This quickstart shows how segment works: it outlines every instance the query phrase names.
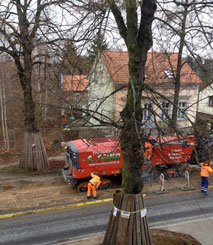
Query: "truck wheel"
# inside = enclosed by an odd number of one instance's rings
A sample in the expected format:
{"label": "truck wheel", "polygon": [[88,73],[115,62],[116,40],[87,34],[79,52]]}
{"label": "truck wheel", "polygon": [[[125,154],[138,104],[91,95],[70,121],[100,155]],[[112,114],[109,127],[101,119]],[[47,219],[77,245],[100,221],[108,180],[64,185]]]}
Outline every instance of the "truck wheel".
{"label": "truck wheel", "polygon": [[87,191],[87,187],[80,187],[79,190],[81,192],[86,192]]}
{"label": "truck wheel", "polygon": [[168,173],[167,176],[169,178],[173,178],[173,174],[172,173]]}
{"label": "truck wheel", "polygon": [[103,187],[103,189],[108,189],[110,186],[109,182],[108,184],[104,184]]}

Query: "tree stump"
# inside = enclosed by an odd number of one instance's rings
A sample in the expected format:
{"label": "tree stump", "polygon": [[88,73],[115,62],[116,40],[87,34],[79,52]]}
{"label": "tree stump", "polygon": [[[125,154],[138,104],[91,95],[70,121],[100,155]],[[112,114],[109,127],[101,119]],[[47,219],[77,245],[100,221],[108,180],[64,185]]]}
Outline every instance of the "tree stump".
{"label": "tree stump", "polygon": [[141,193],[139,194],[124,194],[121,192],[116,192],[113,196],[113,206],[110,216],[108,224],[103,243],[105,245],[125,245],[123,244],[130,245],[151,245],[152,243],[148,223],[147,224],[146,210],[144,207],[143,197]]}
{"label": "tree stump", "polygon": [[33,133],[26,132],[24,137],[24,141],[22,153],[19,167],[22,168],[32,170],[40,170],[48,167],[49,166],[48,161],[48,159],[46,151],[41,134],[39,133],[41,132]]}

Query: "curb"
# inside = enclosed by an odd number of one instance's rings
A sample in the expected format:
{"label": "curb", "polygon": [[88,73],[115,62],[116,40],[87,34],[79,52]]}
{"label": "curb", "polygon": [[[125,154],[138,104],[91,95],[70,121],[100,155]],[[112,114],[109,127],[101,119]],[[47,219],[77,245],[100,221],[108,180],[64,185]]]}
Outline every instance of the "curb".
{"label": "curb", "polygon": [[[78,203],[65,205],[62,206],[52,207],[37,209],[32,210],[22,211],[11,213],[0,215],[0,219],[5,219],[14,217],[24,215],[31,214],[42,213],[50,211],[55,211],[67,209],[76,207],[80,207],[84,206],[97,204],[111,202],[113,201],[113,198],[106,198],[106,199],[91,201]],[[213,185],[211,185],[210,184],[209,189],[213,189]],[[146,194],[143,194],[143,197],[146,197]]]}
{"label": "curb", "polygon": [[33,210],[22,211],[13,213],[6,214],[0,215],[0,219],[12,218],[13,217],[29,214],[40,213],[51,211],[63,210],[65,209],[77,207],[81,207],[83,206],[96,204],[109,202],[113,200],[112,198],[108,198],[108,199],[97,200],[93,201],[79,203],[66,205],[62,206],[54,207],[45,208]]}
{"label": "curb", "polygon": [[[105,199],[92,201],[84,202],[73,204],[66,205],[55,207],[44,208],[32,210],[23,211],[12,213],[11,213],[0,215],[0,219],[12,218],[13,217],[30,214],[41,213],[50,211],[54,211],[67,209],[69,208],[80,207],[84,206],[97,204],[111,202],[113,201],[113,198],[109,198]],[[143,197],[146,197],[146,194],[143,194]]]}

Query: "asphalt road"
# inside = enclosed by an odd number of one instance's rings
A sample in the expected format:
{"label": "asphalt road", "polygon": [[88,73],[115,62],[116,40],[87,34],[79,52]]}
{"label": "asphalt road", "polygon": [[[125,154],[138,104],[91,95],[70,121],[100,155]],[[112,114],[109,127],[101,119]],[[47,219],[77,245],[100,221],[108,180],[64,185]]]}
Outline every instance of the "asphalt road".
{"label": "asphalt road", "polygon": [[[103,232],[106,228],[110,212],[112,207],[112,203],[106,203],[102,204],[88,205],[82,207],[62,210],[62,211],[49,212],[38,214],[25,215],[7,219],[0,219],[0,245],[24,245],[47,244],[53,244],[64,241],[75,239],[80,236],[99,232]],[[145,205],[148,211],[148,219],[150,226],[158,227],[159,226],[196,219],[199,217],[206,218],[213,216],[213,209],[212,205],[213,201],[213,191],[209,189],[209,196],[203,197],[199,192],[187,193],[173,196],[159,195],[154,198],[145,198]]]}

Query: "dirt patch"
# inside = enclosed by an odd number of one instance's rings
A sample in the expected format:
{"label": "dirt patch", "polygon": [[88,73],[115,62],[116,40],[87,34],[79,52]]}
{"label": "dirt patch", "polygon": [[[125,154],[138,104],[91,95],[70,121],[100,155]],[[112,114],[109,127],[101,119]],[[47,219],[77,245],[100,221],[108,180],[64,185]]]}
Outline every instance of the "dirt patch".
{"label": "dirt patch", "polygon": [[64,165],[64,160],[49,160],[49,167],[53,169],[61,169]]}
{"label": "dirt patch", "polygon": [[[180,233],[169,231],[164,230],[160,229],[152,229],[150,230],[152,239],[153,245],[201,245],[201,243],[199,242],[190,235]],[[74,242],[70,243],[70,244],[75,245],[102,245],[103,243],[104,236],[102,235],[93,237],[83,240],[81,240]]]}
{"label": "dirt patch", "polygon": [[[59,168],[54,173],[44,174],[38,174],[32,175],[28,174],[22,175],[23,174],[18,175],[0,174],[0,211],[5,212],[22,209],[31,208],[37,208],[45,206],[62,205],[78,202],[83,202],[87,200],[85,192],[79,192],[77,188],[74,188],[70,185],[66,185],[61,175],[60,167],[62,163],[61,159],[56,161],[51,161],[54,168]],[[165,179],[165,190],[168,190],[168,194],[164,195],[175,195],[178,193],[185,193],[180,188],[185,186],[185,180],[182,176],[182,178]],[[152,183],[145,184],[143,191],[146,195],[146,199],[155,196],[155,192],[159,191],[160,187],[160,181],[159,179]],[[105,190],[98,190],[98,198],[102,199],[105,198],[112,198],[114,192],[121,189],[120,185],[113,182],[112,188]],[[200,188],[200,175],[199,171],[194,171],[190,177],[190,184],[197,189]],[[213,183],[213,178],[211,175],[210,183]]]}
{"label": "dirt patch", "polygon": [[191,236],[186,234],[178,233],[164,230],[158,229],[152,229],[151,232],[152,239],[153,243],[153,245],[191,245],[201,245],[201,243],[199,242]]}

